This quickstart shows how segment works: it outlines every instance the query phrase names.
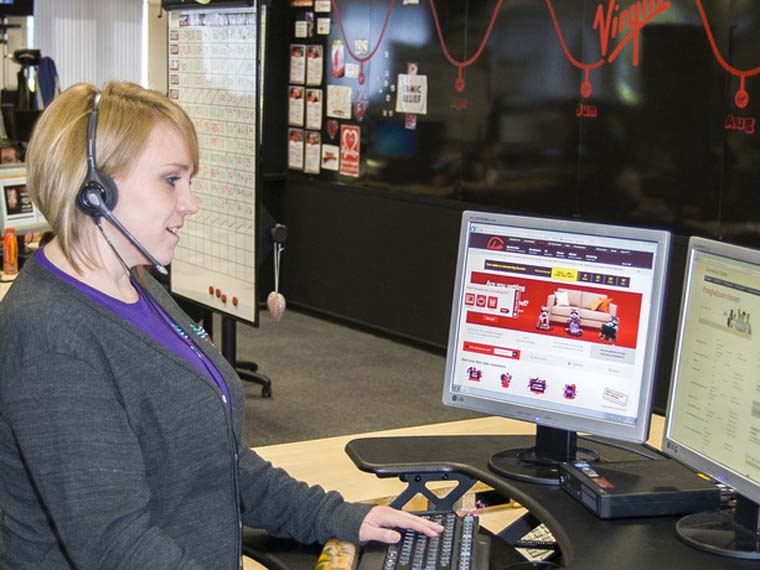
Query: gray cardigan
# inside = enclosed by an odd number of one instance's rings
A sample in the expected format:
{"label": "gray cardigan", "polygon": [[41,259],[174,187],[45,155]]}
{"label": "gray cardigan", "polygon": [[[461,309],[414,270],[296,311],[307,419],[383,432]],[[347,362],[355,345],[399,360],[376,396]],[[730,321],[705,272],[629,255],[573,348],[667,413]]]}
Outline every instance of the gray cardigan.
{"label": "gray cardigan", "polygon": [[[307,542],[324,541],[331,536],[357,541],[359,525],[371,506],[346,503],[338,494],[298,482],[245,447],[243,439],[244,392],[239,378],[214,346],[199,343],[226,379],[232,397],[232,414],[228,412],[215,383],[177,355],[55,276],[32,259],[28,262],[0,306],[0,509],[4,516],[0,524],[0,568],[6,570],[183,569],[239,569],[242,524],[265,529],[275,536]],[[159,284],[147,276],[145,288],[192,337],[191,321]]]}

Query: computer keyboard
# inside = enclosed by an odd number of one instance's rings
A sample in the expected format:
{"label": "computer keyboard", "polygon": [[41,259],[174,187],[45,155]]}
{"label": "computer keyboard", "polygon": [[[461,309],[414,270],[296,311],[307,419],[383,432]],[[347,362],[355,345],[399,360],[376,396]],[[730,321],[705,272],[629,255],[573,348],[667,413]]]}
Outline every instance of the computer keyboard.
{"label": "computer keyboard", "polygon": [[395,544],[371,543],[364,547],[357,570],[487,570],[489,563],[489,551],[490,543],[488,537],[478,534],[478,517],[471,514],[460,516],[452,512],[426,512],[415,514],[434,521],[443,526],[445,530],[439,536],[431,538],[421,533],[406,529],[398,529],[402,536],[401,541]]}

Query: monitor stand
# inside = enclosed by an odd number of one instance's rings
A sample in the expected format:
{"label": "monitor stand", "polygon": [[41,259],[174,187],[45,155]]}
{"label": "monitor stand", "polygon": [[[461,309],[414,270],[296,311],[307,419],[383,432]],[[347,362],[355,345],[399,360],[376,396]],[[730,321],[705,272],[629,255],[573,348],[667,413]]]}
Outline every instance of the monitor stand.
{"label": "monitor stand", "polygon": [[596,462],[600,457],[594,451],[577,447],[577,433],[566,430],[538,425],[536,431],[536,441],[534,447],[510,449],[498,452],[490,458],[488,466],[492,471],[504,477],[545,485],[560,485],[560,472],[559,465],[564,462],[579,460],[590,462]]}
{"label": "monitor stand", "polygon": [[719,555],[734,558],[760,560],[760,510],[758,504],[737,494],[735,511],[727,510],[723,511],[715,510],[688,515],[679,520],[676,526],[678,537],[693,547]]}

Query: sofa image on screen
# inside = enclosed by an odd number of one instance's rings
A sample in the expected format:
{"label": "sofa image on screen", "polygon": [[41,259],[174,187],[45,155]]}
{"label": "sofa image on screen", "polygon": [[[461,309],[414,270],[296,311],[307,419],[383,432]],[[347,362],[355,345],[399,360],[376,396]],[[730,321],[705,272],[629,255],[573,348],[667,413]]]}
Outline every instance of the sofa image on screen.
{"label": "sofa image on screen", "polygon": [[579,310],[581,322],[581,326],[600,329],[602,325],[608,322],[611,316],[617,316],[617,306],[610,297],[600,293],[558,288],[555,292],[548,296],[546,305],[549,310],[550,321],[564,324],[568,322],[571,309],[575,308]]}

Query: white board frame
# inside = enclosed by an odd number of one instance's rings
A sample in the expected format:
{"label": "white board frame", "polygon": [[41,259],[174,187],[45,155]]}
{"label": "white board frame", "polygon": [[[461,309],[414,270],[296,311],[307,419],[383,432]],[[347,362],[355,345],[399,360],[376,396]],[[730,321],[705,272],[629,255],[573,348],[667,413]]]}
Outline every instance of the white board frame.
{"label": "white board frame", "polygon": [[258,99],[259,14],[256,6],[214,9],[213,5],[203,9],[179,9],[168,12],[168,96],[183,107],[195,124],[200,146],[200,169],[193,181],[193,191],[200,199],[200,212],[186,220],[171,268],[170,292],[252,325],[258,322],[256,261],[257,257],[256,237],[258,173]]}

